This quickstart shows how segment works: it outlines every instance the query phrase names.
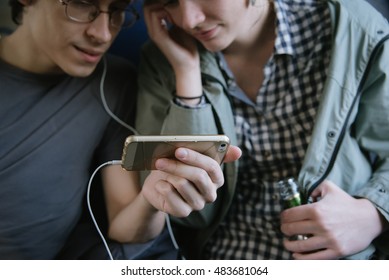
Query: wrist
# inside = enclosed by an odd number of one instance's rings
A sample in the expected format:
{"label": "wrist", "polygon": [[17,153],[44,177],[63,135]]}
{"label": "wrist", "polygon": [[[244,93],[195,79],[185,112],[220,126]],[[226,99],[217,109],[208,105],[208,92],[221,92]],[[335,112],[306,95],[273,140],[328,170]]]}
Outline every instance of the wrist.
{"label": "wrist", "polygon": [[[150,215],[152,216],[156,215],[161,211],[159,210],[157,205],[154,205],[155,201],[151,200],[148,199],[148,193],[147,195],[145,190],[146,188],[143,187],[137,198],[138,200],[141,205],[142,211],[145,215],[150,217]],[[149,195],[153,195],[151,194],[149,194]]]}
{"label": "wrist", "polygon": [[369,200],[365,198],[360,198],[362,199],[358,199],[360,203],[360,207],[361,207],[366,210],[364,211],[367,215],[366,219],[370,222],[370,223],[368,227],[372,234],[373,239],[382,233],[388,230],[388,222],[384,217],[383,215],[373,203]]}
{"label": "wrist", "polygon": [[190,100],[201,99],[203,96],[203,94],[202,94],[198,96],[189,97],[185,96],[181,96],[176,94],[173,95],[175,96],[173,97],[178,98],[182,100]]}
{"label": "wrist", "polygon": [[176,74],[176,87],[173,93],[174,98],[181,103],[186,104],[191,106],[200,104],[203,97],[203,92],[201,76],[201,72],[199,68],[195,68],[193,69],[188,69],[185,71],[181,71]]}
{"label": "wrist", "polygon": [[204,96],[203,92],[201,95],[193,96],[184,96],[177,94],[175,93],[177,92],[173,92],[173,95],[176,102],[185,104],[190,105],[197,105],[201,104]]}

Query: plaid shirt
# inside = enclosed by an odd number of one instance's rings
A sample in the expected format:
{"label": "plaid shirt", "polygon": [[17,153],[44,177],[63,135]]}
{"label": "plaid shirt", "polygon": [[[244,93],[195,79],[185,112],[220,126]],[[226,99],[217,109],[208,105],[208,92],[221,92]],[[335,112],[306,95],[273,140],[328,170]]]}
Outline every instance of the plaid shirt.
{"label": "plaid shirt", "polygon": [[235,197],[229,213],[207,245],[204,259],[290,259],[292,254],[283,247],[279,219],[282,206],[276,186],[279,180],[291,177],[297,177],[312,133],[316,113],[325,81],[331,46],[331,20],[326,1],[304,0],[287,1],[277,0],[274,2],[277,19],[276,39],[274,52],[264,69],[264,81],[258,93],[256,102],[250,101],[234,81],[234,77],[224,60],[222,54],[218,54],[221,66],[227,77],[234,110],[238,143],[243,152],[240,162],[238,181]]}

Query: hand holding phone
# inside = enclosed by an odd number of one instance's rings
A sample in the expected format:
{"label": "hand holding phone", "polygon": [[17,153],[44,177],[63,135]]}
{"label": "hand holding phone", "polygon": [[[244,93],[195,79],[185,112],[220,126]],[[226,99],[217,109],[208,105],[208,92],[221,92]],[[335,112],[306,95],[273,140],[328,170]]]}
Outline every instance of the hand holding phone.
{"label": "hand holding phone", "polygon": [[164,135],[159,135],[145,136],[134,135],[127,137],[125,142],[122,157],[122,167],[127,170],[131,171],[152,170],[156,169],[155,166],[155,161],[160,158],[175,158],[174,154],[176,149],[180,147],[188,148],[199,152],[212,158],[221,164],[228,149],[230,142],[228,137],[224,135],[176,135],[172,136]]}

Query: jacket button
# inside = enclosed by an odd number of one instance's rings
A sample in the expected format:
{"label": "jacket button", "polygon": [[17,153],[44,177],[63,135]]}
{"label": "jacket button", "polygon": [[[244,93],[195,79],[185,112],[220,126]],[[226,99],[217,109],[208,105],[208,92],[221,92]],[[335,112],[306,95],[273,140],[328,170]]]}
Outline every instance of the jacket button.
{"label": "jacket button", "polygon": [[269,151],[264,151],[263,154],[264,157],[267,158],[271,156],[271,152]]}
{"label": "jacket button", "polygon": [[335,133],[334,131],[329,131],[327,135],[329,136],[327,137],[334,138],[336,134]]}

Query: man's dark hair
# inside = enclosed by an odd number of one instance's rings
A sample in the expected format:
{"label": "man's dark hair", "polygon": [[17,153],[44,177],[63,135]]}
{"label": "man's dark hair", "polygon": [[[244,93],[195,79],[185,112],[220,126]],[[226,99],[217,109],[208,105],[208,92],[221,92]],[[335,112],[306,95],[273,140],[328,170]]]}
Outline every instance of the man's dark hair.
{"label": "man's dark hair", "polygon": [[22,4],[17,0],[9,0],[9,4],[11,8],[11,13],[12,19],[15,23],[19,25],[21,23],[23,10],[23,4]]}

